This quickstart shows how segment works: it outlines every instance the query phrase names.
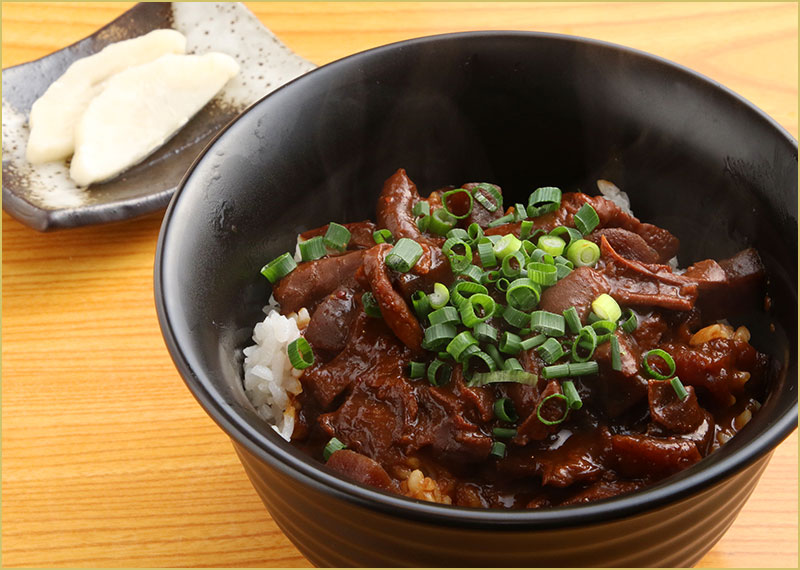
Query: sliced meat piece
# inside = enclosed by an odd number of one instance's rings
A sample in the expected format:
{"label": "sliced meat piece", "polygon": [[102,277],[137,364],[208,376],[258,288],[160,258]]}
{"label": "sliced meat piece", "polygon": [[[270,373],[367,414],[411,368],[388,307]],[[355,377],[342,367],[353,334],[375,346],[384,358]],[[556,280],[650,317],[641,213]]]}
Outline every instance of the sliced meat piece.
{"label": "sliced meat piece", "polygon": [[363,289],[353,282],[347,286],[340,287],[333,292],[320,303],[312,314],[304,335],[313,348],[315,353],[320,353],[326,356],[325,361],[329,360],[344,349],[352,326],[359,311],[364,310],[360,300]]}
{"label": "sliced meat piece", "polygon": [[705,418],[706,412],[700,407],[693,387],[689,385],[686,389],[689,395],[683,400],[680,399],[668,380],[648,380],[648,399],[651,418],[663,427],[677,434],[689,433],[697,429]]}
{"label": "sliced meat piece", "polygon": [[364,312],[358,312],[349,337],[343,350],[329,362],[316,364],[306,369],[300,379],[305,392],[309,392],[324,412],[329,409],[339,395],[351,388],[354,383],[387,377],[401,377],[410,357],[410,351],[401,344],[382,319],[368,317]]}
{"label": "sliced meat piece", "polygon": [[750,310],[758,310],[762,307],[765,293],[766,272],[758,253],[754,248],[749,248],[738,253],[729,259],[720,261],[718,265],[724,274],[724,280],[716,280],[701,288],[701,296],[698,303],[706,320],[714,320],[734,316]]}
{"label": "sliced meat piece", "polygon": [[433,292],[433,287],[436,282],[445,283],[452,283],[453,275],[449,259],[442,253],[440,248],[423,245],[423,255],[410,272],[398,274],[396,281],[397,286],[405,299],[410,299],[412,294],[420,289],[428,293]]}
{"label": "sliced meat piece", "polygon": [[[517,434],[511,442],[518,446],[524,446],[531,441],[539,441],[543,440],[560,429],[559,424],[548,425],[539,420],[539,415],[549,421],[556,421],[563,416],[566,404],[563,398],[549,398],[555,394],[562,394],[560,383],[556,380],[550,380],[539,395],[531,413],[522,421],[517,429]],[[540,414],[535,413],[544,399],[548,399],[541,407]]]}
{"label": "sliced meat piece", "polygon": [[304,306],[312,314],[318,303],[340,286],[352,280],[357,270],[362,265],[364,250],[358,250],[339,256],[324,258],[299,264],[297,268],[279,281],[275,286],[273,291],[276,299],[281,306],[281,312],[285,314],[295,312]]}
{"label": "sliced meat piece", "polygon": [[419,194],[416,186],[409,178],[404,169],[400,169],[384,183],[382,192],[378,199],[377,206],[377,227],[389,229],[396,240],[403,237],[413,239],[419,243],[425,243],[431,245],[440,245],[444,242],[444,238],[431,236],[421,233],[416,224],[413,209],[414,204],[423,200]]}
{"label": "sliced meat piece", "polygon": [[585,323],[591,309],[591,302],[601,294],[611,292],[611,287],[603,274],[589,267],[578,267],[554,285],[545,289],[542,293],[540,304],[540,309],[558,314],[562,314],[569,307],[575,307],[582,322]]}
{"label": "sliced meat piece", "polygon": [[559,503],[562,506],[586,503],[617,496],[629,493],[640,489],[648,484],[643,481],[629,481],[616,479],[614,480],[604,480],[598,481],[572,495]]}
{"label": "sliced meat piece", "polygon": [[[347,246],[347,250],[368,249],[375,245],[373,234],[378,227],[372,222],[366,219],[365,221],[341,224],[351,232],[351,238]],[[307,240],[317,236],[324,236],[328,228],[328,224],[323,226],[303,232],[299,237],[303,240]]]}
{"label": "sliced meat piece", "polygon": [[679,438],[657,438],[645,435],[613,435],[611,439],[611,447],[610,456],[614,469],[624,477],[658,479],[675,473],[691,466],[702,458],[694,442]]}
{"label": "sliced meat piece", "polygon": [[605,237],[613,249],[622,257],[649,264],[659,263],[660,258],[658,252],[654,249],[638,234],[622,228],[602,228],[595,231],[588,235],[587,239],[599,245],[601,236]]}
{"label": "sliced meat piece", "polygon": [[399,493],[399,488],[380,464],[365,455],[346,449],[342,449],[333,453],[326,463],[327,467],[359,483],[391,492]]}
{"label": "sliced meat piece", "polygon": [[610,293],[621,305],[650,306],[682,311],[688,311],[693,308],[698,294],[698,284],[690,279],[674,274],[669,266],[663,265],[646,264],[620,256],[611,246],[606,236],[600,235],[600,246],[605,265],[603,272],[611,287]]}
{"label": "sliced meat piece", "polygon": [[380,244],[367,251],[364,260],[364,272],[369,285],[386,323],[400,340],[415,353],[421,353],[422,349],[423,331],[415,316],[402,296],[393,288],[385,261],[386,256],[393,247],[387,244]]}

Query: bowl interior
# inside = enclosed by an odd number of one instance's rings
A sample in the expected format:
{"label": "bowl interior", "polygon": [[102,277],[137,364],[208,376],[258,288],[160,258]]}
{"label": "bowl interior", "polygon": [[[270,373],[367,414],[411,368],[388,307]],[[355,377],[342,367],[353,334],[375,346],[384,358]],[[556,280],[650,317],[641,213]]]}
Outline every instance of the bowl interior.
{"label": "bowl interior", "polygon": [[241,388],[242,352],[270,294],[268,282],[258,274],[262,264],[285,251],[293,251],[297,233],[329,222],[373,219],[376,199],[384,180],[402,166],[424,193],[441,186],[486,180],[502,185],[507,204],[546,184],[596,194],[596,178],[610,179],[630,195],[633,211],[640,219],[663,226],[681,238],[681,266],[709,257],[725,258],[750,245],[759,249],[770,274],[772,312],[742,317],[753,330],[753,343],[785,364],[763,409],[739,436],[708,460],[661,485],[698,484],[752,461],[787,435],[796,421],[797,143],[769,118],[727,90],[694,73],[654,57],[600,42],[533,33],[480,33],[426,38],[365,52],[314,71],[260,101],[218,137],[187,176],[165,218],[156,263],[156,292],[162,327],[176,363],[198,399],[229,434],[264,456],[317,472],[321,467],[298,455],[255,415]]}

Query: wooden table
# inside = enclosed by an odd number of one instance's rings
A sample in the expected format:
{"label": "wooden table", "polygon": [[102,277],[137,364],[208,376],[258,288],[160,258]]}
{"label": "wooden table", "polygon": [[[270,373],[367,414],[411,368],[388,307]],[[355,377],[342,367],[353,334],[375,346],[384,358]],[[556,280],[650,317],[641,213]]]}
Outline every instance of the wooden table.
{"label": "wooden table", "polygon": [[[309,566],[272,521],[246,478],[224,433],[209,419],[183,385],[162,342],[153,303],[152,266],[161,213],[110,225],[42,235],[3,214],[2,565],[7,566]],[[257,16],[292,48],[318,65],[384,43],[441,32],[481,29],[541,30],[599,38],[648,51],[698,70],[747,97],[797,136],[797,4],[664,4],[248,3]],[[797,432],[779,447],[753,496],[729,532],[699,564],[704,567],[797,567]],[[35,59],[86,36],[130,7],[130,3],[3,3],[2,67]]]}

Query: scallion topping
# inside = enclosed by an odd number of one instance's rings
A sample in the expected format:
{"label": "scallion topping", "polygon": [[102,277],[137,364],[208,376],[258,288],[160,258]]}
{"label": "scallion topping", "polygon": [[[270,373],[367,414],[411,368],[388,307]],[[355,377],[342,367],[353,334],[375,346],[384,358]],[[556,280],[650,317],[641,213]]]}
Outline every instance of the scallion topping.
{"label": "scallion topping", "polygon": [[571,380],[567,380],[561,383],[562,390],[567,399],[567,406],[572,410],[577,410],[581,408],[583,404],[581,399],[574,384]]}
{"label": "scallion topping", "polygon": [[[576,241],[582,239],[583,236],[577,229],[565,226],[558,226],[549,232],[549,235],[559,237],[567,243],[567,247],[572,244]],[[564,233],[568,239],[564,240]]]}
{"label": "scallion topping", "polygon": [[528,278],[519,278],[510,283],[506,292],[506,300],[509,305],[521,311],[530,311],[539,303],[540,297],[540,288],[535,282]]}
{"label": "scallion topping", "polygon": [[456,307],[460,307],[461,303],[465,302],[472,294],[488,294],[488,289],[483,285],[471,281],[459,280],[452,285],[450,291],[451,303]]}
{"label": "scallion topping", "polygon": [[314,364],[315,360],[311,347],[307,340],[303,337],[299,337],[287,345],[287,351],[291,365],[296,369],[302,370]]}
{"label": "scallion topping", "polygon": [[[473,195],[469,190],[462,188],[458,188],[446,192],[442,194],[441,199],[443,207],[450,215],[457,219],[463,219],[469,216],[472,211],[473,205]],[[460,193],[465,194],[468,198],[468,206],[464,214],[457,214],[449,207],[447,202],[450,197]]]}
{"label": "scallion topping", "polygon": [[612,335],[610,339],[610,344],[611,366],[613,370],[618,371],[622,370],[621,356],[621,352],[618,339],[615,335]]}
{"label": "scallion topping", "polygon": [[[442,246],[442,252],[449,258],[452,269],[454,273],[459,273],[472,263],[472,250],[470,245],[462,239],[458,238],[448,238]],[[458,249],[463,249],[463,253],[459,253]]]}
{"label": "scallion topping", "polygon": [[573,219],[575,227],[584,235],[591,233],[596,228],[600,221],[597,213],[593,207],[585,202],[574,216]]}
{"label": "scallion topping", "polygon": [[512,279],[516,278],[523,272],[525,263],[525,257],[521,250],[517,250],[504,257],[501,264],[501,271],[507,278]]}
{"label": "scallion topping", "polygon": [[298,243],[302,261],[309,261],[319,259],[326,255],[327,252],[323,240],[322,236],[316,236],[308,240]]}
{"label": "scallion topping", "polygon": [[[471,353],[462,360],[466,379],[471,378],[473,374],[481,372],[489,372],[497,370],[498,367],[494,359],[485,352],[479,350],[474,344],[471,348],[476,350],[469,352]],[[476,368],[482,365],[484,365],[482,371]]]}
{"label": "scallion topping", "polygon": [[506,422],[513,422],[518,421],[519,417],[515,410],[512,400],[506,397],[504,397],[495,401],[493,407],[495,415],[499,420]]}
{"label": "scallion topping", "polygon": [[416,315],[419,319],[423,319],[431,312],[432,308],[430,305],[429,297],[422,290],[417,290],[411,296],[412,306]]}
{"label": "scallion topping", "polygon": [[600,248],[594,243],[584,239],[579,239],[573,243],[567,248],[566,257],[575,267],[590,266],[594,266],[600,258]]}
{"label": "scallion topping", "polygon": [[484,236],[484,231],[478,223],[473,222],[468,226],[467,230],[467,234],[470,241],[472,245],[477,244]]}
{"label": "scallion topping", "polygon": [[364,311],[368,316],[376,318],[381,318],[382,314],[379,306],[372,292],[368,291],[363,294],[361,299]]}
{"label": "scallion topping", "polygon": [[638,326],[638,320],[636,314],[628,307],[625,314],[627,315],[622,325],[621,325],[624,331],[629,334],[636,330]]}
{"label": "scallion topping", "polygon": [[433,211],[430,218],[429,231],[435,234],[443,236],[446,234],[456,225],[457,221],[455,217],[453,216],[443,208],[440,208]]}
{"label": "scallion topping", "polygon": [[669,381],[676,394],[681,401],[685,400],[689,396],[688,392],[680,380],[676,375]]}
{"label": "scallion topping", "polygon": [[560,364],[547,366],[542,369],[542,376],[546,379],[564,378],[570,375],[570,366],[567,362],[563,364]]}
{"label": "scallion topping", "polygon": [[506,444],[500,441],[494,441],[490,451],[490,455],[495,456],[501,458],[505,457],[506,451]]}
{"label": "scallion topping", "polygon": [[[672,356],[667,352],[661,349],[653,349],[646,352],[642,357],[642,363],[646,371],[651,377],[661,380],[668,379],[674,375],[676,370],[676,365]],[[649,360],[651,357],[656,358],[661,358],[668,370],[667,374],[662,374],[658,369],[651,366]]]}
{"label": "scallion topping", "polygon": [[517,430],[513,428],[494,427],[492,431],[494,436],[498,438],[505,439],[511,439],[517,435]]}
{"label": "scallion topping", "polygon": [[557,210],[560,206],[562,194],[561,189],[554,187],[542,187],[537,189],[529,195],[527,213],[529,217],[535,217]]}
{"label": "scallion topping", "polygon": [[380,229],[373,232],[373,239],[376,244],[385,243],[391,244],[394,243],[394,237],[389,229]]}
{"label": "scallion topping", "polygon": [[[593,355],[598,343],[598,338],[596,332],[592,327],[588,325],[580,329],[572,345],[571,352],[573,360],[577,362],[587,362]],[[587,348],[588,352],[584,354],[580,354],[579,347]]]}
{"label": "scallion topping", "polygon": [[432,386],[442,386],[449,383],[452,371],[452,367],[448,364],[436,358],[428,367],[427,372],[427,379]]}
{"label": "scallion topping", "polygon": [[417,216],[425,216],[430,215],[430,204],[426,201],[419,201],[413,205],[412,210],[412,215]]}
{"label": "scallion topping", "polygon": [[520,337],[513,333],[506,331],[501,336],[499,346],[499,350],[507,354],[516,355],[522,350],[522,346]]}
{"label": "scallion topping", "polygon": [[527,271],[528,278],[535,283],[545,287],[551,286],[556,283],[558,278],[557,273],[557,267],[552,264],[537,262],[534,261],[528,264]]}
{"label": "scallion topping", "polygon": [[467,384],[469,387],[482,386],[495,383],[516,383],[534,386],[538,383],[538,379],[536,375],[523,370],[498,370],[490,372],[474,374]]}
{"label": "scallion topping", "polygon": [[564,240],[559,237],[551,235],[545,235],[538,238],[537,246],[549,254],[555,256],[561,255],[566,247]]}
{"label": "scallion topping", "polygon": [[576,308],[573,306],[565,310],[563,313],[567,327],[568,327],[571,333],[576,334],[580,331],[581,327],[580,319]]}
{"label": "scallion topping", "polygon": [[[536,408],[536,414],[541,423],[545,425],[554,425],[562,423],[566,418],[570,410],[567,399],[567,397],[559,393],[554,393],[543,399]],[[544,418],[541,413],[543,407],[546,402],[554,398],[557,399],[561,399],[565,401],[564,411],[562,416],[558,419],[552,421]]]}
{"label": "scallion topping", "polygon": [[494,251],[492,242],[486,242],[484,243],[478,243],[477,248],[482,267],[487,268],[493,267],[497,265],[497,260]]}
{"label": "scallion topping", "polygon": [[450,293],[448,287],[441,283],[437,282],[434,285],[433,292],[428,295],[428,299],[431,307],[434,309],[439,309],[445,306],[448,302],[450,298]]}
{"label": "scallion topping", "polygon": [[323,450],[323,459],[327,462],[332,454],[337,451],[344,449],[346,449],[346,445],[335,437],[332,437],[325,446]]}
{"label": "scallion topping", "polygon": [[329,224],[323,239],[324,244],[329,247],[343,252],[346,249],[351,237],[351,232],[344,226],[334,222]]}
{"label": "scallion topping", "polygon": [[273,284],[287,275],[297,267],[297,264],[290,253],[284,253],[263,266],[260,272],[265,277]]}
{"label": "scallion topping", "polygon": [[530,315],[526,313],[509,305],[503,308],[503,319],[509,324],[518,329],[526,328],[530,322]]}
{"label": "scallion topping", "polygon": [[565,320],[563,315],[540,310],[531,313],[531,317],[530,326],[532,330],[540,332],[549,336],[563,336],[565,333]]}
{"label": "scallion topping", "polygon": [[544,343],[537,347],[538,352],[546,364],[552,364],[562,357],[565,353],[561,344],[554,338],[548,338]]}
{"label": "scallion topping", "polygon": [[484,273],[480,268],[475,265],[469,264],[461,273],[461,275],[475,282],[480,283]]}
{"label": "scallion topping", "polygon": [[600,319],[614,322],[618,321],[622,316],[622,312],[616,300],[608,294],[604,293],[596,298],[591,304],[592,310]]}
{"label": "scallion topping", "polygon": [[533,221],[529,220],[521,221],[520,230],[520,239],[524,241],[525,240],[530,237],[533,230]]}
{"label": "scallion topping", "polygon": [[385,262],[388,267],[396,271],[404,273],[410,271],[415,265],[423,253],[422,246],[415,241],[409,238],[400,238],[387,255],[386,254]]}
{"label": "scallion topping", "polygon": [[418,218],[416,222],[417,227],[419,231],[423,233],[427,232],[430,226],[431,219],[431,215],[426,215]]}
{"label": "scallion topping", "polygon": [[470,328],[489,319],[493,314],[497,303],[488,295],[476,292],[459,305],[459,311],[463,325]]}
{"label": "scallion topping", "polygon": [[469,331],[463,331],[454,337],[447,345],[446,350],[456,361],[460,360],[464,351],[468,349],[468,347],[479,344]]}
{"label": "scallion topping", "polygon": [[523,350],[529,350],[538,346],[542,344],[546,341],[548,337],[544,334],[540,334],[535,336],[522,340],[521,345]]}
{"label": "scallion topping", "polygon": [[503,235],[500,240],[495,243],[493,249],[496,257],[502,260],[507,256],[519,250],[521,246],[521,242],[517,237],[512,234]]}
{"label": "scallion topping", "polygon": [[432,326],[441,324],[456,325],[461,323],[459,312],[455,307],[449,306],[444,306],[428,314],[428,318],[429,322]]}
{"label": "scallion topping", "polygon": [[502,207],[502,196],[497,187],[491,184],[485,183],[481,183],[472,188],[472,193],[476,201],[487,210],[494,213],[497,209]]}
{"label": "scallion topping", "polygon": [[444,348],[457,334],[457,329],[452,324],[436,324],[424,330],[423,347],[429,350],[435,350],[437,351]]}
{"label": "scallion topping", "polygon": [[495,327],[484,322],[480,322],[473,327],[473,336],[481,343],[496,343],[498,338],[498,332]]}
{"label": "scallion topping", "polygon": [[409,364],[409,376],[411,379],[415,379],[424,377],[426,373],[426,363],[422,362],[411,361]]}

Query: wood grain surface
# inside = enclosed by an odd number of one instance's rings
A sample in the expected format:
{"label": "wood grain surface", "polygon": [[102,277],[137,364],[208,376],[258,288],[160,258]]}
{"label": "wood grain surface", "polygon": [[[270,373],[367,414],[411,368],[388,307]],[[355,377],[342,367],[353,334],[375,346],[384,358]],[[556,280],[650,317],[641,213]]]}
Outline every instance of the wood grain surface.
{"label": "wood grain surface", "polygon": [[[153,302],[152,266],[161,213],[110,225],[42,235],[2,214],[2,565],[6,567],[310,566],[275,526],[246,478],[225,435],[203,412],[180,380],[161,339]],[[748,98],[797,137],[797,3],[617,3],[247,3],[262,21],[298,53],[319,64],[392,41],[441,32],[486,29],[541,30],[592,37],[627,45],[668,58],[705,74]],[[727,534],[699,564],[703,567],[798,567],[797,432],[779,446],[752,498]],[[2,64],[4,68],[46,55],[89,34],[131,7],[130,3],[2,3]]]}

